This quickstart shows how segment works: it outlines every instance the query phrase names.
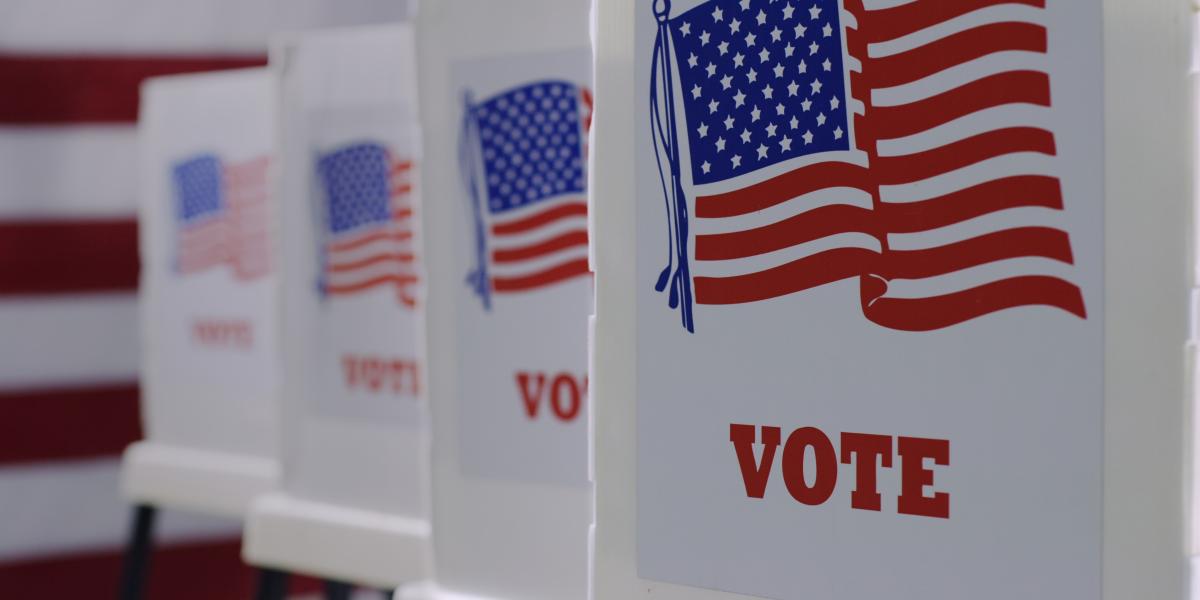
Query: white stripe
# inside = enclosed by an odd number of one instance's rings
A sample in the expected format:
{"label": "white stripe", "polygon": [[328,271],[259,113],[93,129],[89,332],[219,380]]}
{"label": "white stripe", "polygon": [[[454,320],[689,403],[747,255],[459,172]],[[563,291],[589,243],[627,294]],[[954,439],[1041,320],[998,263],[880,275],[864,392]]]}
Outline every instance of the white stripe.
{"label": "white stripe", "polygon": [[769,225],[817,208],[828,206],[843,205],[872,209],[874,205],[870,193],[858,189],[837,187],[820,190],[792,198],[780,204],[748,214],[729,217],[711,218],[694,218],[696,235],[727,233],[745,231]]}
{"label": "white stripe", "polygon": [[889,282],[885,298],[927,298],[965,290],[1013,277],[1033,275],[1041,275],[1050,276],[1069,281],[1072,274],[1072,266],[1055,260],[1039,257],[1022,257],[988,263],[952,272],[944,275],[922,279],[894,279]]}
{"label": "white stripe", "polygon": [[134,217],[137,211],[136,192],[136,171],[137,149],[135,128],[126,126],[73,126],[69,127],[0,127],[0,219],[23,218],[59,218],[66,219]]}
{"label": "white stripe", "polygon": [[373,256],[381,254],[408,253],[413,253],[413,245],[410,240],[401,241],[390,239],[379,239],[351,249],[337,251],[329,253],[328,259],[331,264],[342,264],[355,262]]}
{"label": "white stripe", "polygon": [[1011,71],[1047,71],[1047,54],[1027,51],[1004,51],[982,57],[951,67],[919,80],[893,87],[872,90],[873,105],[877,107],[905,105],[935,96],[988,76]]}
{"label": "white stripe", "polygon": [[1011,127],[1034,127],[1051,131],[1053,127],[1052,112],[1046,107],[1027,104],[1011,104],[990,108],[967,115],[928,130],[909,136],[887,140],[880,140],[877,145],[877,150],[880,156],[904,156],[938,148],[979,134]]}
{"label": "white stripe", "polygon": [[489,251],[518,248],[542,242],[571,231],[586,231],[587,225],[587,215],[579,215],[561,219],[520,233],[499,235],[493,235],[489,237]]}
{"label": "white stripe", "polygon": [[987,7],[941,22],[922,30],[895,39],[868,45],[868,56],[873,59],[899,54],[928,44],[949,36],[955,33],[991,23],[1006,22],[1024,22],[1044,25],[1045,10],[1027,5],[1006,4]]}
{"label": "white stripe", "polygon": [[693,195],[698,196],[716,195],[739,190],[810,165],[833,163],[841,163],[867,168],[869,161],[867,154],[859,150],[825,152],[805,155],[761,168],[739,176],[720,181],[693,186]]}
{"label": "white stripe", "polygon": [[896,250],[916,250],[939,247],[991,233],[1021,227],[1049,227],[1066,231],[1067,224],[1062,211],[1043,207],[1017,207],[984,214],[969,220],[922,232],[897,234],[888,234],[889,248]]}
{"label": "white stripe", "polygon": [[1054,158],[1040,153],[1025,152],[1004,155],[985,160],[975,164],[911,184],[880,186],[881,201],[891,203],[901,203],[916,202],[937,197],[985,182],[1015,175],[1033,175],[1058,176]]}
{"label": "white stripe", "polygon": [[844,248],[862,248],[879,252],[881,247],[878,239],[868,234],[854,232],[837,234],[779,250],[744,258],[714,261],[694,261],[693,275],[697,277],[729,277],[764,271],[776,267],[829,250]]}
{"label": "white stripe", "polygon": [[863,9],[869,12],[871,11],[882,10],[913,3],[917,0],[863,0]]}
{"label": "white stripe", "polygon": [[489,277],[498,278],[513,278],[531,275],[577,260],[587,260],[587,246],[571,246],[539,257],[512,263],[499,264],[493,263],[490,267]]}
{"label": "white stripe", "polygon": [[0,387],[17,387],[47,385],[59,386],[100,381],[127,381],[135,379],[139,372],[139,327],[136,296],[131,293],[114,294],[84,294],[61,297],[11,297],[0,299],[0,367]]}
{"label": "white stripe", "polygon": [[393,276],[414,275],[416,271],[413,265],[404,265],[392,261],[378,263],[348,271],[329,274],[326,283],[331,286],[342,286],[355,285],[380,276]]}
{"label": "white stripe", "polygon": [[552,199],[541,201],[511,209],[498,214],[490,214],[491,225],[501,225],[511,223],[525,219],[531,216],[560,206],[586,202],[586,192],[563,195]]}
{"label": "white stripe", "polygon": [[[33,559],[41,556],[96,549],[115,550],[122,547],[128,535],[131,507],[119,495],[119,458],[54,462],[0,467],[0,503],[4,516],[0,521],[0,561],[16,559]],[[164,541],[198,540],[230,537],[240,534],[240,522],[174,511],[163,511],[157,527],[157,539]]]}
{"label": "white stripe", "polygon": [[76,51],[162,53],[203,52],[265,52],[269,37],[276,32],[314,27],[376,23],[403,19],[407,15],[409,2],[404,0],[207,0],[202,2],[183,0],[6,0],[0,22],[0,49],[30,52],[72,52]]}

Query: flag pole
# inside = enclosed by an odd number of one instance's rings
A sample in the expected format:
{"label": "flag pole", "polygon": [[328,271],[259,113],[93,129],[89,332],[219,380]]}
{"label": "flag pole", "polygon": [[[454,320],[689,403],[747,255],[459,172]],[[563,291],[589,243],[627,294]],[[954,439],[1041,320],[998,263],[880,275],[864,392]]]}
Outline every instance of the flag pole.
{"label": "flag pole", "polygon": [[487,272],[487,258],[486,235],[480,193],[477,180],[478,166],[475,160],[476,152],[474,143],[478,137],[472,135],[475,131],[472,117],[473,107],[470,91],[464,93],[464,117],[459,149],[460,155],[460,168],[471,200],[474,219],[474,232],[476,251],[476,268],[467,275],[467,282],[480,298],[485,310],[490,310],[490,282]]}
{"label": "flag pole", "polygon": [[[657,86],[661,83],[663,90],[663,108],[666,124],[665,138],[661,140],[667,155],[670,177],[667,186],[669,217],[673,221],[676,268],[671,276],[670,305],[680,307],[682,323],[686,330],[694,333],[691,280],[688,256],[689,237],[687,199],[682,186],[675,104],[674,81],[671,67],[673,63],[669,30],[670,0],[654,0],[653,8],[658,27],[656,47],[656,70],[661,69],[661,76],[652,79],[652,105]],[[655,133],[662,138],[664,134],[656,122]],[[660,289],[663,282],[660,277]]]}

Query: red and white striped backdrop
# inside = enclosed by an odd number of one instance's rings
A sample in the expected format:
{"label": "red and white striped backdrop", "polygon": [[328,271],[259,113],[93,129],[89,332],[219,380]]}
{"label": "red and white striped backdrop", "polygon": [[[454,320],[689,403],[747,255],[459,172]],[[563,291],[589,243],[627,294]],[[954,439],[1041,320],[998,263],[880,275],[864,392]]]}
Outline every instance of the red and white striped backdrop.
{"label": "red and white striped backdrop", "polygon": [[[270,32],[317,26],[379,22],[401,18],[407,9],[405,0],[1,0],[0,5],[0,416],[0,598],[106,597],[115,588],[129,510],[118,495],[119,453],[139,436],[138,385],[136,162],[135,127],[138,84],[146,76],[263,64]],[[169,511],[160,522],[160,551],[153,557],[151,598],[183,599],[246,597],[252,576],[239,562],[238,523]]]}

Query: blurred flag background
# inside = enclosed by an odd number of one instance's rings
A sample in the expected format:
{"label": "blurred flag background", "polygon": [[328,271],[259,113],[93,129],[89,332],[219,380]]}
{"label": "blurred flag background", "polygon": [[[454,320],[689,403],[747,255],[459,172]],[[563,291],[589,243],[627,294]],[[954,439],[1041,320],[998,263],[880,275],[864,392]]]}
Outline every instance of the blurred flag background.
{"label": "blurred flag background", "polygon": [[[407,14],[406,0],[0,0],[0,598],[106,597],[115,592],[130,510],[118,493],[119,457],[126,445],[140,437],[137,315],[136,128],[138,84],[148,76],[266,64],[267,41],[273,32],[315,27],[395,21]],[[254,577],[240,562],[239,523],[167,511],[158,528],[159,544],[152,560],[150,598],[186,599],[248,597]]]}

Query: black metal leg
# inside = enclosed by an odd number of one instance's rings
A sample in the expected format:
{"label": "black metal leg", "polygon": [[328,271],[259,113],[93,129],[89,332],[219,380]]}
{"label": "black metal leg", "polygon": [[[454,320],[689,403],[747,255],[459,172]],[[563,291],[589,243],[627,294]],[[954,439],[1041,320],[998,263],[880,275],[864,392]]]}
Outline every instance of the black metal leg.
{"label": "black metal leg", "polygon": [[285,600],[288,590],[289,572],[267,568],[260,568],[258,572],[258,585],[255,597],[256,600]]}
{"label": "black metal leg", "polygon": [[135,506],[133,524],[122,567],[119,595],[119,600],[141,600],[144,596],[145,586],[150,565],[153,532],[157,511],[155,507],[143,504]]}
{"label": "black metal leg", "polygon": [[353,586],[344,582],[333,580],[325,580],[324,584],[326,600],[349,600],[353,591]]}

